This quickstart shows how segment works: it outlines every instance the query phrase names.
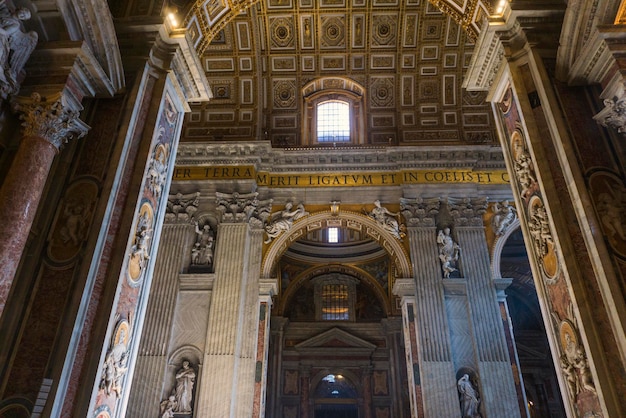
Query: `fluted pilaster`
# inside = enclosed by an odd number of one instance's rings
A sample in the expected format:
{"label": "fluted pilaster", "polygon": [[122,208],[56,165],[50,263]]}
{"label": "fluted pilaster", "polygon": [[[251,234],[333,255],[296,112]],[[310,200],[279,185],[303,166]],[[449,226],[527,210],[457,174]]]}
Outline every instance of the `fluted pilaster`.
{"label": "fluted pilaster", "polygon": [[499,311],[497,294],[491,275],[488,249],[481,217],[487,202],[471,202],[467,201],[460,205],[451,205],[451,209],[461,216],[455,216],[457,224],[455,231],[459,244],[462,249],[461,264],[467,291],[470,319],[478,365],[478,371],[482,385],[480,389],[484,410],[487,416],[519,417],[520,413],[517,400],[517,395],[512,377],[512,370]]}
{"label": "fluted pilaster", "polygon": [[190,222],[177,223],[165,223],[162,230],[161,237],[146,314],[143,333],[141,339],[129,403],[127,415],[138,418],[151,418],[159,415],[159,404],[165,397],[164,391],[171,389],[162,387],[166,381],[166,376],[168,348],[179,286],[179,274],[182,266],[189,252],[189,246],[194,233],[194,227]]}

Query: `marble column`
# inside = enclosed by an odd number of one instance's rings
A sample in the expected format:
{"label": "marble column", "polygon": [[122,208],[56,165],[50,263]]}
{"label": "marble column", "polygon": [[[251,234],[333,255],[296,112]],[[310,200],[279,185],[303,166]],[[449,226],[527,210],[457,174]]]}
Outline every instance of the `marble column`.
{"label": "marble column", "polygon": [[406,199],[402,201],[402,213],[407,222],[411,257],[414,268],[415,298],[414,312],[420,358],[419,360],[424,412],[425,416],[441,416],[452,417],[459,414],[458,399],[456,387],[454,366],[452,360],[450,344],[450,334],[447,319],[442,283],[442,271],[438,256],[435,221],[433,217],[439,210],[439,198],[419,199],[412,200]]}
{"label": "marble column", "polygon": [[485,198],[465,199],[448,198],[447,203],[455,224],[454,231],[461,249],[460,267],[465,284],[467,295],[469,319],[480,383],[479,393],[482,399],[482,408],[487,416],[508,417],[519,417],[520,413],[506,341],[502,326],[495,287],[491,274],[489,254],[482,216],[486,212],[487,202]]}
{"label": "marble column", "polygon": [[0,235],[0,261],[0,316],[2,315],[21,256],[24,250],[52,163],[61,146],[72,137],[81,137],[87,133],[88,127],[79,118],[79,113],[82,108],[80,104],[63,93],[58,93],[45,98],[35,93],[29,98],[16,98],[13,107],[18,111],[23,122],[23,136],[17,152],[0,191]]}
{"label": "marble column", "polygon": [[[255,346],[258,322],[258,278],[260,274],[260,260],[262,244],[262,235],[259,230],[262,223],[256,216],[259,204],[256,193],[242,194],[228,194],[218,193],[218,210],[221,214],[218,228],[216,250],[214,259],[215,273],[212,302],[210,307],[201,387],[197,391],[198,400],[196,416],[221,418],[244,416],[251,416],[254,387]],[[256,276],[257,284],[255,293],[254,314],[248,313],[249,295],[250,289],[247,282]],[[243,410],[248,411],[243,415],[237,415]],[[254,323],[253,333],[249,326]]]}

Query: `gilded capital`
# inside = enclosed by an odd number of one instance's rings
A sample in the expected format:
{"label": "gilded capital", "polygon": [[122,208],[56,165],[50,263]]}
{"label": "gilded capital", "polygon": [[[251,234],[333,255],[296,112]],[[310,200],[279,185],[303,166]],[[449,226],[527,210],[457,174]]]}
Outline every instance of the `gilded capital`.
{"label": "gilded capital", "polygon": [[70,106],[62,93],[44,97],[37,93],[33,93],[30,97],[16,97],[13,101],[13,110],[18,113],[22,123],[24,136],[34,136],[42,138],[48,141],[58,149],[59,149],[72,138],[79,138],[83,136],[88,132],[89,126],[79,119],[81,107],[79,103],[77,106]]}

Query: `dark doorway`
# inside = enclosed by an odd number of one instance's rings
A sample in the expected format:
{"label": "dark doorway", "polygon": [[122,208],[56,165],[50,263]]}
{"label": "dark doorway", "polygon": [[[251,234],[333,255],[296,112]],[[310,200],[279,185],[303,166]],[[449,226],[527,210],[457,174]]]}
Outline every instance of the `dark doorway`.
{"label": "dark doorway", "polygon": [[357,406],[354,404],[347,405],[327,404],[317,404],[315,410],[315,418],[358,418],[358,413]]}

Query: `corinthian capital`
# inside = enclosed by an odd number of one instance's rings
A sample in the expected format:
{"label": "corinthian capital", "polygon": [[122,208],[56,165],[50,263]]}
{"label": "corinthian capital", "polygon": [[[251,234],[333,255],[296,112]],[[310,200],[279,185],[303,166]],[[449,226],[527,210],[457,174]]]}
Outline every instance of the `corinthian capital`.
{"label": "corinthian capital", "polygon": [[447,203],[450,214],[454,220],[455,226],[483,226],[483,222],[482,215],[486,212],[487,206],[487,198],[457,198],[447,197]]}
{"label": "corinthian capital", "polygon": [[220,214],[220,222],[233,223],[249,223],[253,228],[262,229],[271,212],[271,208],[272,200],[258,201],[258,192],[242,194],[236,192],[231,194],[226,193],[216,192],[216,196],[217,210]]}
{"label": "corinthian capital", "polygon": [[46,140],[59,149],[72,138],[79,138],[85,135],[89,128],[79,117],[82,106],[77,103],[73,106],[68,103],[69,101],[63,93],[59,93],[44,98],[39,93],[33,93],[29,98],[23,97],[16,97],[13,102],[13,110],[19,114],[24,132],[24,136],[36,136]]}
{"label": "corinthian capital", "polygon": [[409,226],[428,227],[435,227],[435,221],[434,217],[439,211],[440,201],[439,197],[431,198],[423,198],[419,197],[414,199],[400,198],[401,212]]}

